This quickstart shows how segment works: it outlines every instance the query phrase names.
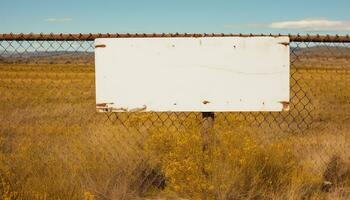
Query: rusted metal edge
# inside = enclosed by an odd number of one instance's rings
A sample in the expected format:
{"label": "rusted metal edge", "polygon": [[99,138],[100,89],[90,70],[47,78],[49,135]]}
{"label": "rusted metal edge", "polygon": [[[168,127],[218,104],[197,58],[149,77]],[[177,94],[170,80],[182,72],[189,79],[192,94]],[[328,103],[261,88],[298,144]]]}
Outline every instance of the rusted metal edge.
{"label": "rusted metal edge", "polygon": [[280,101],[282,102],[278,102],[282,104],[282,111],[289,111],[290,109],[290,107],[289,102],[285,101]]}
{"label": "rusted metal edge", "polygon": [[346,43],[350,42],[350,35],[295,35],[271,34],[218,34],[214,33],[210,34],[182,33],[167,33],[155,34],[157,33],[149,34],[132,34],[126,33],[118,34],[120,33],[110,34],[109,33],[103,34],[99,33],[99,34],[46,34],[33,34],[35,33],[27,34],[14,34],[11,33],[7,34],[0,34],[0,40],[6,40],[29,41],[43,41],[47,40],[62,41],[92,41],[97,38],[125,38],[160,37],[231,37],[235,36],[244,37],[258,37],[256,36],[265,37],[271,37],[288,36],[291,42],[339,42]]}
{"label": "rusted metal edge", "polygon": [[289,44],[289,42],[280,42],[279,44],[286,46],[290,45]]}
{"label": "rusted metal edge", "polygon": [[94,46],[96,47],[94,48],[105,48],[107,46],[104,44],[99,44]]}

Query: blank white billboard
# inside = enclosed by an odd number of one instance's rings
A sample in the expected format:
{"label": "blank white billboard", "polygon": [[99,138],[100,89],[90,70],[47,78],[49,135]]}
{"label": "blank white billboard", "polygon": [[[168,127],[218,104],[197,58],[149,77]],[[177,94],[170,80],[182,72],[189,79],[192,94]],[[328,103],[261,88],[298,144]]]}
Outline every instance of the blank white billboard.
{"label": "blank white billboard", "polygon": [[157,112],[177,111],[210,112],[251,111],[277,111],[288,110],[289,94],[289,37],[190,37],[168,38],[100,38],[95,40],[96,103],[99,111],[120,112],[152,111]]}

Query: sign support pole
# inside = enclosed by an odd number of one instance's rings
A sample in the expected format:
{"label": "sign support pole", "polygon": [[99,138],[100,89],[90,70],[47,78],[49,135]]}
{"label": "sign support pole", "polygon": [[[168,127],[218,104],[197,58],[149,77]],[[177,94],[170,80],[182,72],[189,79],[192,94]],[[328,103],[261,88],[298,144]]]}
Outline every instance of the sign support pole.
{"label": "sign support pole", "polygon": [[202,128],[201,133],[203,140],[203,151],[207,150],[208,146],[210,142],[210,133],[213,128],[214,124],[215,116],[214,112],[202,112]]}

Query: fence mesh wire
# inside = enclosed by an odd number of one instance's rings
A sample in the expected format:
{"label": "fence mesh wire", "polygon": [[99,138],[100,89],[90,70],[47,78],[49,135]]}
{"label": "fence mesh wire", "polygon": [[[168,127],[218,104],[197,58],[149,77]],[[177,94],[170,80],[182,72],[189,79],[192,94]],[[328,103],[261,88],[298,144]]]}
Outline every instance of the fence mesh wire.
{"label": "fence mesh wire", "polygon": [[[66,142],[74,137],[82,143],[89,144],[86,148],[81,147],[80,152],[89,155],[86,160],[114,164],[132,161],[138,165],[147,166],[151,157],[145,156],[141,150],[150,132],[161,131],[182,133],[191,130],[200,130],[202,122],[202,113],[97,113],[95,107],[94,52],[93,37],[82,35],[67,39],[44,35],[38,36],[23,35],[12,38],[0,38],[0,151],[5,160],[0,172],[2,179],[10,183],[14,191],[24,182],[40,172],[51,163],[58,165],[71,159],[75,160],[76,165],[83,165],[80,157],[68,156],[50,160],[50,156],[58,156],[54,152],[66,152],[69,156],[72,146]],[[318,36],[307,37],[293,36],[290,44],[291,68],[290,81],[291,89],[290,110],[286,112],[259,112],[215,113],[215,121],[214,130],[233,129],[240,127],[249,130],[262,132],[258,139],[262,143],[274,141],[287,137],[297,144],[294,149],[305,157],[310,163],[315,173],[321,172],[332,155],[349,153],[350,107],[350,44],[348,40],[332,39],[315,40]],[[142,180],[131,180],[132,190],[145,192],[152,187],[165,187],[164,173],[148,167],[135,171]],[[111,143],[116,147],[124,150],[117,156],[107,156],[113,151],[105,145]],[[32,149],[30,154],[16,155],[19,147]],[[31,169],[24,168],[32,159],[42,163]],[[72,177],[71,180],[62,180],[58,178],[52,181],[59,185],[63,185],[77,177]],[[114,172],[106,172],[103,176],[114,174],[116,180],[124,174]],[[45,145],[47,151],[45,157],[37,157]],[[27,136],[34,138],[38,143],[29,145]],[[118,171],[128,171],[131,166],[124,166]],[[94,182],[87,177],[86,188]],[[98,169],[84,169],[86,166],[78,166],[85,172]],[[7,188],[3,185],[0,189],[4,192]],[[129,80],[136,84],[138,80]],[[89,133],[88,137],[80,133]],[[57,171],[56,177],[61,176]],[[101,192],[101,188],[94,189]],[[110,131],[114,134],[107,135]],[[306,156],[305,151],[310,152]],[[93,180],[98,182],[103,180]]]}

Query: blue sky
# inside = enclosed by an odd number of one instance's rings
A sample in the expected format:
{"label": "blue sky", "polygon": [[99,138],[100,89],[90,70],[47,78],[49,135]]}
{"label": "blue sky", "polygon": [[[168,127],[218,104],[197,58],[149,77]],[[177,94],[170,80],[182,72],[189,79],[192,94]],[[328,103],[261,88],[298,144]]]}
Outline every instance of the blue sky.
{"label": "blue sky", "polygon": [[31,32],[38,33],[112,33],[164,33],[186,32],[191,33],[279,33],[342,34],[350,34],[350,0],[295,0],[291,1],[281,0],[205,0],[141,0],[137,1],[119,0],[54,0],[0,0],[0,33],[27,33]]}

